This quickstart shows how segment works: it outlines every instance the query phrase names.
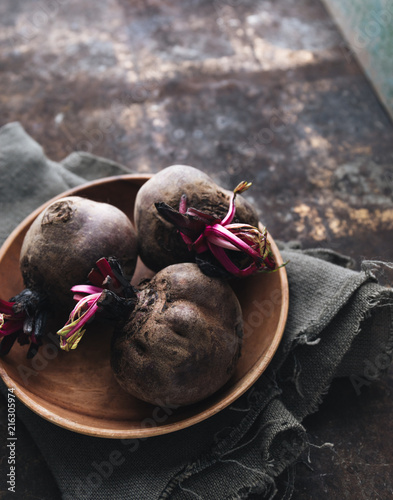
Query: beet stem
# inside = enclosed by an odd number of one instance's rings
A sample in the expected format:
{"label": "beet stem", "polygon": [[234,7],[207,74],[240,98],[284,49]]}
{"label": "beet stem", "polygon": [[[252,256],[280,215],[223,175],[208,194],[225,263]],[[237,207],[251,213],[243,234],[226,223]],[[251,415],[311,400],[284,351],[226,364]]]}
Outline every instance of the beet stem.
{"label": "beet stem", "polygon": [[[268,241],[266,227],[261,230],[248,224],[232,223],[236,210],[235,197],[249,188],[251,183],[244,181],[237,185],[232,194],[228,211],[222,221],[214,216],[191,207],[187,208],[187,196],[182,195],[179,205],[179,211],[175,210],[162,201],[155,204],[157,211],[162,215],[164,219],[173,224],[178,230],[189,251],[193,251],[197,254],[209,252],[213,255],[225,270],[237,277],[244,277],[261,271],[270,272],[278,269]],[[244,267],[238,267],[228,254],[227,250],[241,252],[251,259],[251,263]],[[211,269],[211,266],[204,265],[204,269]]]}

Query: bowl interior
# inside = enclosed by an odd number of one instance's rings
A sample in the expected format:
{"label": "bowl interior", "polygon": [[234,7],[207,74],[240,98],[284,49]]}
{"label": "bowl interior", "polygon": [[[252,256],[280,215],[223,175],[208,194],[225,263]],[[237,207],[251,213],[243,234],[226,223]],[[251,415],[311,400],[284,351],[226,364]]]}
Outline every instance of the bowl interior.
{"label": "bowl interior", "polygon": [[[215,414],[233,402],[253,384],[267,367],[275,352],[283,334],[288,308],[288,285],[285,267],[274,273],[258,275],[236,282],[234,288],[242,306],[244,321],[244,338],[242,354],[233,377],[222,389],[202,402],[190,406],[175,408],[166,406],[165,401],[158,401],[156,406],[141,401],[124,392],[114,379],[109,362],[109,351],[111,332],[110,326],[91,326],[75,351],[67,353],[60,350],[54,333],[67,319],[58,317],[50,329],[49,342],[43,345],[37,355],[31,360],[26,359],[27,347],[15,343],[9,354],[0,359],[0,374],[8,387],[13,387],[18,398],[32,410],[54,423],[73,431],[96,436],[112,438],[135,438],[152,436],[170,432],[190,426]],[[63,193],[56,198],[73,194],[113,204],[122,210],[133,220],[134,201],[138,189],[150,177],[130,174],[95,181]],[[24,236],[31,223],[42,209],[54,200],[52,199],[29,216],[13,231],[0,250],[0,269],[1,299],[8,300],[24,288],[19,268],[19,255]],[[134,279],[136,283],[143,277],[152,277],[152,272],[139,261]],[[282,258],[271,237],[273,251],[278,262],[282,264]]]}

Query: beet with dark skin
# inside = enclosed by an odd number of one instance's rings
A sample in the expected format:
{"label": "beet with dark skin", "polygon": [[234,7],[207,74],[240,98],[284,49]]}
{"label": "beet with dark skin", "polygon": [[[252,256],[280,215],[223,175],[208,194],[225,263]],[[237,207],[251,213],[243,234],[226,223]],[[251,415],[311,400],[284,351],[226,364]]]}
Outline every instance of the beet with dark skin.
{"label": "beet with dark skin", "polygon": [[[195,262],[195,256],[187,247],[176,228],[159,214],[155,205],[162,202],[177,210],[182,196],[186,195],[188,206],[216,216],[221,219],[227,213],[231,197],[233,193],[217,185],[209,176],[200,170],[190,166],[180,165],[174,165],[164,169],[156,174],[141,187],[136,197],[134,214],[137,233],[144,235],[139,241],[139,254],[146,266],[156,272],[172,264],[183,262]],[[258,214],[252,205],[239,195],[236,200],[236,212],[234,222],[241,222],[254,226],[258,226]]]}
{"label": "beet with dark skin", "polygon": [[116,379],[124,390],[142,400],[157,405],[159,401],[173,405],[188,405],[199,401],[211,395],[224,385],[233,374],[240,355],[243,329],[242,311],[238,300],[228,283],[216,278],[206,277],[195,263],[183,263],[167,267],[155,275],[138,293],[137,304],[128,319],[115,329],[112,339],[111,364]]}
{"label": "beet with dark skin", "polygon": [[135,230],[129,218],[115,206],[76,196],[62,198],[52,203],[38,215],[25,235],[20,254],[20,266],[25,288],[20,294],[0,304],[0,317],[0,326],[4,337],[0,346],[0,356],[8,353],[16,339],[22,344],[31,343],[26,357],[30,358],[35,355],[44,335],[47,318],[60,316],[71,309],[74,303],[71,287],[86,282],[90,271],[98,260],[103,257],[116,257],[126,275],[131,278],[136,266],[137,258],[137,239]]}
{"label": "beet with dark skin", "polygon": [[73,304],[72,286],[85,282],[90,271],[100,257],[116,256],[125,274],[131,277],[135,269],[137,257],[137,242],[136,233],[130,220],[121,210],[110,204],[98,202],[77,196],[71,196],[55,201],[36,218],[25,236],[20,255],[20,265],[25,287],[45,293],[55,308],[69,309]]}

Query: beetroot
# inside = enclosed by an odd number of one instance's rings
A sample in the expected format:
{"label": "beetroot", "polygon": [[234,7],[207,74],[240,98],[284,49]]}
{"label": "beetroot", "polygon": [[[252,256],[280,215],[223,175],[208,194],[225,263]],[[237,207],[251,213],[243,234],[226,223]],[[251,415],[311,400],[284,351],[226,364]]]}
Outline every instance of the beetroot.
{"label": "beetroot", "polygon": [[6,321],[0,322],[0,333],[9,338],[3,340],[0,351],[3,354],[8,352],[17,336],[22,344],[32,341],[28,355],[30,358],[36,352],[48,313],[57,315],[69,310],[73,302],[72,285],[85,282],[90,271],[98,259],[102,257],[117,256],[125,273],[131,277],[136,265],[137,255],[137,244],[136,233],[131,222],[123,212],[111,205],[76,196],[60,198],[48,206],[34,221],[27,232],[20,252],[20,267],[26,289],[8,302],[2,301],[0,311],[5,311],[2,316]]}
{"label": "beetroot", "polygon": [[181,237],[186,244],[189,251],[196,254],[195,260],[205,274],[222,277],[245,277],[258,272],[271,272],[278,268],[272,251],[266,228],[260,226],[259,228],[243,223],[233,223],[236,210],[236,196],[250,187],[251,183],[243,181],[234,189],[231,197],[229,209],[225,217],[219,218],[197,209],[187,206],[187,199],[185,195],[182,196],[178,212],[164,202],[156,203],[157,211],[177,228]]}
{"label": "beetroot", "polygon": [[112,205],[74,196],[55,201],[38,216],[29,229],[24,239],[20,255],[20,265],[25,287],[45,293],[55,307],[68,308],[73,304],[73,295],[70,290],[73,285],[85,282],[90,271],[100,257],[116,256],[120,263],[125,274],[132,276],[137,261],[137,244],[136,233],[130,220],[122,211]]}
{"label": "beetroot", "polygon": [[170,266],[160,271],[137,292],[137,302],[132,307],[133,311],[115,330],[112,338],[111,365],[116,379],[125,391],[145,401],[155,404],[160,400],[164,400],[166,404],[187,405],[202,400],[215,392],[227,382],[234,372],[240,353],[243,328],[241,307],[236,296],[228,283],[218,279],[209,277],[202,273],[195,263],[183,263]]}
{"label": "beetroot", "polygon": [[[193,167],[181,165],[175,165],[166,168],[156,174],[143,185],[138,192],[135,203],[135,222],[138,234],[144,235],[139,240],[139,254],[146,266],[156,272],[169,265],[181,262],[195,262],[195,252],[191,252],[175,226],[163,217],[157,210],[156,204],[163,203],[172,208],[178,210],[183,195],[186,200],[187,206],[196,209],[220,219],[224,218],[228,211],[233,193],[218,186],[207,174]],[[240,222],[254,226],[258,226],[258,216],[256,210],[242,196],[238,196],[236,200],[237,204],[234,222]]]}

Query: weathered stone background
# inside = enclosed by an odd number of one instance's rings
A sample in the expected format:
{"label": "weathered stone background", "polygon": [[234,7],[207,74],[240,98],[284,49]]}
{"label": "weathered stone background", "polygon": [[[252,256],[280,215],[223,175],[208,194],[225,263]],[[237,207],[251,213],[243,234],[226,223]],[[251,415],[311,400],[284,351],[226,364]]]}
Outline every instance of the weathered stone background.
{"label": "weathered stone background", "polygon": [[[392,240],[393,220],[393,169],[392,122],[321,2],[308,0],[191,0],[183,1],[69,0],[2,0],[0,7],[0,125],[17,120],[43,146],[50,159],[60,160],[75,150],[89,151],[126,165],[131,172],[156,172],[173,163],[186,163],[207,171],[219,183],[231,189],[243,178],[254,183],[246,196],[257,205],[262,220],[276,239],[301,241],[305,247],[326,246],[354,257],[359,265],[361,258],[393,260]],[[297,467],[295,500],[342,498],[354,499],[387,498],[393,493],[392,401],[393,379],[391,371],[388,378],[357,391],[349,381],[335,384],[318,414],[307,420],[311,440],[318,446],[330,441],[334,447],[312,448],[310,459]],[[18,488],[24,499],[55,499],[59,496],[46,466],[32,442],[18,449]],[[7,498],[2,478],[0,498]],[[1,421],[5,432],[5,410],[2,406]]]}

